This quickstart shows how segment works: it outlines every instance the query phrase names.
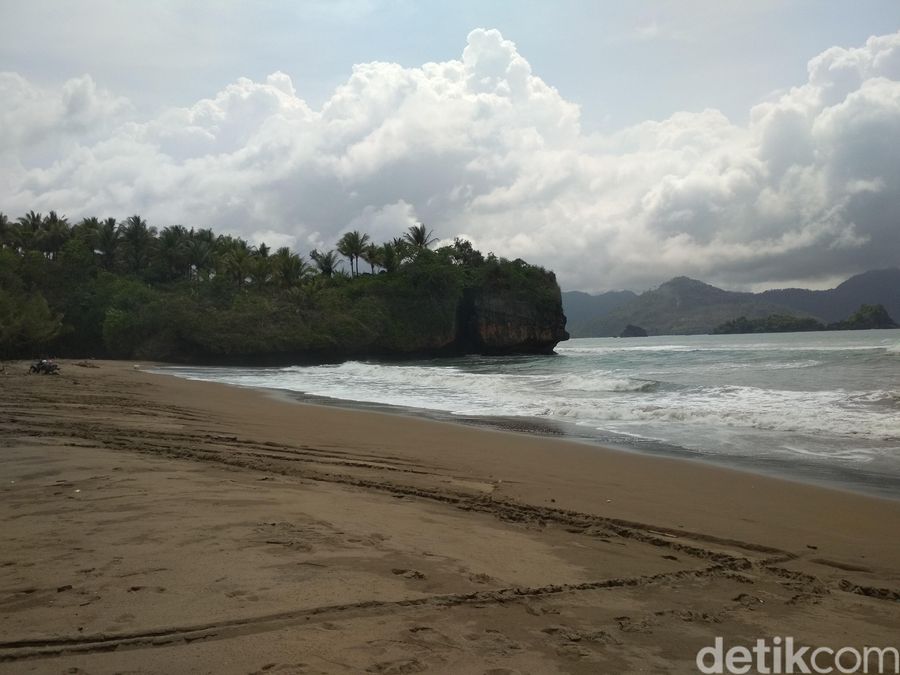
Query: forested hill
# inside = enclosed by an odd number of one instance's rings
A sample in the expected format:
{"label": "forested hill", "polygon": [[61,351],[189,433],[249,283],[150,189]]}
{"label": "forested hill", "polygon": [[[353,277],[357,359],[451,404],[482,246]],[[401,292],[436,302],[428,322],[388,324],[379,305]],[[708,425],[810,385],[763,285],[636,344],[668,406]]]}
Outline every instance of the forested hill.
{"label": "forested hill", "polygon": [[332,251],[312,251],[306,259],[286,247],[275,250],[206,229],[188,229],[176,225],[157,230],[138,215],[123,220],[87,218],[74,225],[52,212],[46,216],[31,212],[14,221],[0,213],[0,358],[30,358],[40,356],[111,357],[211,363],[284,363],[366,357],[392,357],[468,353],[546,353],[567,336],[559,288],[553,273],[520,261],[484,256],[463,239],[434,250],[434,238],[424,225],[414,226],[392,241],[376,244],[362,232],[347,232]]}
{"label": "forested hill", "polygon": [[629,324],[640,326],[652,334],[688,334],[711,333],[720,325],[741,317],[751,320],[764,319],[773,315],[815,320],[824,324],[834,324],[846,319],[864,304],[883,305],[890,316],[900,316],[900,268],[866,272],[852,277],[834,289],[819,291],[800,289],[773,290],[760,293],[731,292],[687,277],[677,277],[652,290],[628,298],[622,291],[585,297],[581,292],[563,292],[564,309],[569,319],[570,329],[574,337],[617,336]]}
{"label": "forested hill", "polygon": [[882,304],[891,316],[900,316],[900,268],[867,271],[851,277],[833,289],[826,290],[788,289],[771,290],[758,294],[762,299],[813,315],[827,323],[837,322],[845,319],[862,304]]}
{"label": "forested hill", "polygon": [[595,295],[579,291],[568,291],[563,293],[564,310],[567,317],[567,326],[570,333],[575,337],[582,337],[594,335],[596,331],[596,322],[615,309],[633,300],[638,297],[636,293],[626,290],[624,291],[610,291]]}

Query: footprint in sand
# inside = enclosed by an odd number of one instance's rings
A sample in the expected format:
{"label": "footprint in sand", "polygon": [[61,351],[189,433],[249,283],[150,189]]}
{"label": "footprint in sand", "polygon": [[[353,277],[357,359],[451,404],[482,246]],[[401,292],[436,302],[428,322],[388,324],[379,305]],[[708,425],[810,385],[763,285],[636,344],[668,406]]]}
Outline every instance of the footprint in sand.
{"label": "footprint in sand", "polygon": [[623,632],[628,632],[647,633],[652,632],[651,628],[654,623],[647,619],[635,620],[628,616],[620,616],[614,618],[618,625],[619,629]]}
{"label": "footprint in sand", "polygon": [[412,659],[403,659],[391,661],[375,663],[367,668],[366,672],[375,673],[382,675],[403,675],[409,673],[416,673],[426,671],[426,665],[414,658]]}
{"label": "footprint in sand", "polygon": [[488,584],[494,581],[493,577],[487,574],[480,573],[469,574],[468,578],[471,582],[479,584]]}

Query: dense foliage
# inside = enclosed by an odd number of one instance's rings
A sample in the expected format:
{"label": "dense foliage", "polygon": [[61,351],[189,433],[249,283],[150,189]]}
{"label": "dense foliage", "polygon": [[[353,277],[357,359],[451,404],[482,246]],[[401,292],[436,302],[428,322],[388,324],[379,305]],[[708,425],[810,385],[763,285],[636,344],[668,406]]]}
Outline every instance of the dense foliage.
{"label": "dense foliage", "polygon": [[829,325],[829,329],[838,330],[894,329],[899,327],[889,315],[885,307],[879,304],[873,305],[867,304],[863,304],[855,313],[845,320]]}
{"label": "dense foliage", "polygon": [[347,232],[336,244],[335,250],[312,251],[307,260],[286,247],[273,251],[264,244],[254,246],[240,238],[174,225],[158,230],[138,215],[123,220],[88,218],[71,226],[63,216],[30,212],[14,221],[0,213],[0,358],[39,356],[102,356],[209,362],[339,358],[358,355],[401,355],[459,350],[459,309],[466,298],[490,288],[511,288],[533,305],[560,313],[559,289],[552,273],[525,263],[483,255],[464,239],[433,250],[434,238],[424,225],[411,227],[402,236],[378,246],[363,232]]}
{"label": "dense foliage", "polygon": [[846,320],[826,325],[812,318],[778,314],[759,319],[749,319],[742,317],[723,323],[715,329],[714,334],[766,333],[835,330],[889,329],[898,327],[882,305],[864,305]]}
{"label": "dense foliage", "polygon": [[764,318],[749,319],[743,316],[726,322],[718,326],[712,333],[717,334],[769,333],[788,332],[820,331],[825,330],[825,326],[816,320],[808,317],[798,317],[781,314],[774,314]]}

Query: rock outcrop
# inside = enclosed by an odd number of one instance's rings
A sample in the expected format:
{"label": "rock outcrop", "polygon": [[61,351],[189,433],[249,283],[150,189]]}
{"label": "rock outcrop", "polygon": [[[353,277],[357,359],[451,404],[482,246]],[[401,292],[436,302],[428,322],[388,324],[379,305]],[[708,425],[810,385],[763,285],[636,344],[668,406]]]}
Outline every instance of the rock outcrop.
{"label": "rock outcrop", "polygon": [[555,299],[546,297],[539,298],[525,297],[516,290],[479,289],[472,293],[469,301],[463,304],[466,319],[460,323],[463,331],[459,341],[461,351],[469,353],[496,354],[530,353],[537,354],[551,353],[559,342],[570,338],[565,329],[566,318],[563,313],[558,286],[555,290]]}
{"label": "rock outcrop", "polygon": [[648,335],[647,331],[643,328],[632,324],[628,324],[623,330],[618,337],[624,338],[637,337],[647,337]]}

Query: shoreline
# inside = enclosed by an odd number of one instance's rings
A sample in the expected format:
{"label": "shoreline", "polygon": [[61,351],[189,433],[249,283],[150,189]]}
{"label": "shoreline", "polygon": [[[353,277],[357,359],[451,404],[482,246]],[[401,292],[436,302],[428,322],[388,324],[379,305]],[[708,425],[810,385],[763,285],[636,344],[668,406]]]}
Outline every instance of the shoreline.
{"label": "shoreline", "polygon": [[262,392],[277,400],[349,411],[359,411],[459,425],[479,429],[559,440],[594,448],[601,452],[610,452],[681,461],[797,484],[900,502],[900,476],[869,473],[863,470],[822,463],[796,464],[787,459],[763,458],[710,454],[651,438],[626,436],[609,432],[599,438],[589,432],[592,428],[570,423],[527,416],[492,416],[460,415],[442,410],[336,398],[286,389],[232,384],[184,377],[167,371],[170,367],[179,368],[178,364],[157,364],[144,370],[149,373],[165,375],[187,380]]}
{"label": "shoreline", "polygon": [[0,673],[49,673],[74,668],[98,674],[140,668],[152,672],[486,673],[690,671],[697,651],[721,635],[729,644],[752,644],[755,637],[790,635],[807,645],[894,645],[900,597],[900,502],[668,458],[598,448],[577,442],[407,416],[278,400],[268,392],[149,373],[128,363],[99,361],[81,369],[65,361],[59,377],[1,373],[0,420],[0,525],[7,541],[0,559],[0,614],[7,632],[0,644]]}
{"label": "shoreline", "polygon": [[900,477],[882,474],[868,474],[860,470],[826,465],[804,466],[800,470],[788,460],[760,459],[703,453],[655,439],[635,436],[632,445],[625,440],[618,443],[609,437],[597,438],[582,430],[590,427],[526,416],[516,417],[462,415],[441,411],[318,396],[287,390],[246,387],[269,392],[276,398],[284,398],[302,405],[318,405],[352,411],[357,410],[424,419],[492,431],[553,439],[584,445],[602,451],[675,460],[738,472],[794,484],[804,485],[893,501],[900,501]]}

